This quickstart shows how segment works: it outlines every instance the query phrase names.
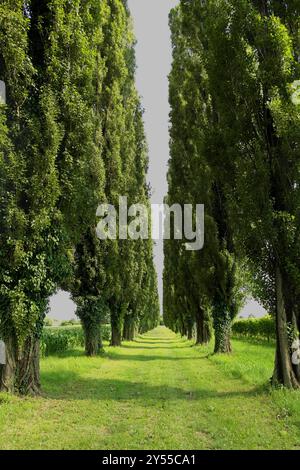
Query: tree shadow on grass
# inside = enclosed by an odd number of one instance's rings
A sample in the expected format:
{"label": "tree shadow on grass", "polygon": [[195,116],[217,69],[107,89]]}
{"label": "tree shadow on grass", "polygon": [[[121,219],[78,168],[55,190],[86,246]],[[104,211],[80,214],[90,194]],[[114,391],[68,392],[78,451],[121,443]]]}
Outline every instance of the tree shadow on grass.
{"label": "tree shadow on grass", "polygon": [[44,393],[44,397],[48,399],[71,401],[76,400],[117,401],[140,401],[145,403],[145,406],[151,405],[155,406],[166,401],[170,402],[174,400],[199,401],[213,399],[219,399],[224,400],[224,406],[226,406],[226,401],[235,398],[254,398],[266,393],[266,388],[261,386],[245,391],[240,391],[220,392],[212,389],[202,388],[194,390],[185,390],[178,387],[173,387],[166,385],[156,386],[141,382],[135,382],[123,380],[85,378],[72,371],[49,371],[42,373],[42,382]]}

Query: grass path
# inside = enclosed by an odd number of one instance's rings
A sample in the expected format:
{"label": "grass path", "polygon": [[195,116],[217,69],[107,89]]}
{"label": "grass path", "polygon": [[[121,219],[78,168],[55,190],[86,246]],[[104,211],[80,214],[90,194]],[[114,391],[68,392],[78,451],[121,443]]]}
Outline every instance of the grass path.
{"label": "grass path", "polygon": [[50,357],[42,361],[42,376],[44,397],[23,399],[0,394],[0,449],[225,449],[300,449],[300,403],[299,394],[280,391],[271,392],[265,384],[272,369],[273,347],[266,345],[255,345],[238,341],[234,343],[235,353],[228,357],[209,355],[210,348],[192,347],[191,342],[182,340],[165,328],[161,327],[121,348],[112,349],[107,347],[105,355],[92,359],[85,358],[80,350],[63,357]]}

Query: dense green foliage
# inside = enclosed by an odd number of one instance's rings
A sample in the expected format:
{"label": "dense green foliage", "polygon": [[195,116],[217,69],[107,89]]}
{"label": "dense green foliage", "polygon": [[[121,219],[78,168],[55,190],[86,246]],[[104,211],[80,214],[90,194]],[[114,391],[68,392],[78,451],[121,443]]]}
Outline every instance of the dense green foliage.
{"label": "dense green foliage", "polygon": [[0,334],[6,345],[8,361],[1,378],[1,388],[35,394],[39,389],[38,349],[49,297],[60,287],[71,290],[85,331],[87,354],[93,354],[101,344],[100,325],[110,315],[113,323],[118,324],[118,343],[121,339],[124,316],[134,316],[134,324],[144,315],[144,303],[151,304],[150,323],[153,327],[158,317],[158,304],[151,299],[158,297],[154,279],[148,282],[148,272],[155,278],[152,256],[152,243],[111,241],[100,243],[96,236],[96,211],[99,204],[107,202],[118,207],[119,195],[127,195],[130,202],[148,203],[148,189],[146,183],[147,155],[140,102],[135,87],[134,38],[126,2],[119,0],[17,0],[4,0],[0,6],[0,79],[6,83],[7,105],[0,105]]}
{"label": "dense green foliage", "polygon": [[[273,382],[296,388],[300,387],[300,369],[291,360],[291,338],[289,332],[293,330],[297,338],[299,331],[299,230],[300,226],[299,211],[300,192],[299,157],[300,119],[298,94],[299,80],[299,54],[300,4],[293,1],[281,2],[274,0],[207,0],[203,2],[182,0],[179,8],[172,13],[171,24],[173,29],[174,57],[173,71],[170,78],[173,132],[171,142],[179,151],[171,152],[170,194],[174,189],[182,195],[196,183],[196,198],[206,205],[206,244],[195,269],[185,271],[180,267],[189,287],[196,272],[201,292],[211,304],[217,343],[220,331],[228,330],[238,306],[243,281],[239,275],[245,262],[253,280],[253,293],[276,318],[277,332],[277,348]],[[166,298],[176,291],[169,280],[172,255],[166,254]],[[169,302],[169,317],[181,315],[174,310],[174,304],[178,306],[176,310],[182,309],[180,302]],[[174,116],[181,116],[182,129],[174,126]],[[192,167],[193,178],[187,177],[184,187],[181,182]],[[180,298],[189,297],[190,288],[179,293]],[[173,99],[174,89],[177,97]]]}
{"label": "dense green foliage", "polygon": [[[143,330],[148,329],[148,321],[151,328],[157,325],[159,310],[157,299],[156,275],[153,265],[153,247],[151,241],[139,240],[108,240],[99,242],[95,230],[96,219],[77,246],[75,256],[75,278],[72,290],[73,298],[77,304],[77,313],[82,321],[86,337],[86,351],[88,355],[96,355],[100,345],[99,340],[101,335],[100,326],[107,316],[111,317],[112,335],[112,346],[120,345],[122,337],[131,341],[139,327],[140,319],[148,318],[143,324]],[[102,2],[107,5],[106,12],[107,16],[101,18],[102,43],[98,53],[102,53],[104,69],[99,93],[99,123],[101,127],[102,143],[101,154],[104,162],[106,178],[103,198],[99,202],[111,204],[118,210],[119,206],[119,196],[127,197],[128,208],[133,204],[143,204],[149,208],[149,193],[146,181],[148,158],[140,100],[135,87],[135,70],[134,37],[129,13],[123,0]],[[95,25],[100,28],[99,21]]]}
{"label": "dense green foliage", "polygon": [[[44,356],[63,353],[78,348],[82,348],[85,344],[85,337],[83,329],[79,326],[75,326],[71,327],[62,327],[44,328],[41,339],[41,354]],[[111,334],[110,325],[102,325],[101,330],[101,339],[105,341],[110,341]]]}
{"label": "dense green foliage", "polygon": [[48,328],[44,328],[41,339],[41,356],[47,356],[66,352],[69,350],[75,349],[77,347],[84,347],[84,336],[83,331],[81,327],[56,327],[52,328],[46,327]]}
{"label": "dense green foliage", "polygon": [[276,335],[275,324],[274,317],[270,316],[259,318],[253,318],[236,320],[233,324],[232,330],[233,334],[239,336],[252,338],[257,339],[262,339],[266,340],[275,339]]}
{"label": "dense green foliage", "polygon": [[[61,214],[58,207],[60,193],[59,178],[56,162],[57,154],[62,138],[62,130],[58,123],[58,111],[47,73],[42,73],[37,51],[41,46],[38,41],[33,40],[35,29],[28,16],[28,9],[24,10],[24,1],[5,1],[1,3],[0,20],[1,24],[0,31],[1,40],[0,51],[0,78],[6,83],[7,93],[7,106],[1,106],[1,158],[0,185],[1,217],[0,250],[0,332],[6,343],[8,363],[0,384],[6,389],[35,389],[30,356],[36,348],[35,344],[40,335],[49,295],[53,293],[64,269],[64,246],[60,243],[61,231]],[[31,12],[33,19],[35,6],[33,1]],[[45,51],[42,46],[41,53],[44,57]]]}
{"label": "dense green foliage", "polygon": [[196,24],[197,18],[186,18],[187,13],[182,5],[171,13],[170,22],[172,33],[173,55],[173,65],[170,77],[171,131],[171,156],[168,175],[169,187],[167,202],[171,205],[175,203],[183,204],[205,204],[205,246],[203,250],[194,252],[186,251],[184,242],[173,240],[165,242],[164,305],[165,321],[167,325],[191,337],[191,331],[195,322],[197,343],[204,343],[209,340],[211,322],[214,326],[216,342],[215,347],[216,352],[227,352],[231,351],[230,340],[231,324],[238,312],[243,299],[241,268],[235,252],[226,206],[226,196],[219,169],[214,162],[222,148],[219,140],[214,105],[209,94],[209,86],[205,60],[205,48],[197,43],[192,30]]}

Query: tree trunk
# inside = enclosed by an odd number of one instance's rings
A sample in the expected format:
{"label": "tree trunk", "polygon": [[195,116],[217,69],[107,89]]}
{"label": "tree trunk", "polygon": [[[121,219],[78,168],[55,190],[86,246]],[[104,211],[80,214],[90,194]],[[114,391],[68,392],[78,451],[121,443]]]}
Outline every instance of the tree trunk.
{"label": "tree trunk", "polygon": [[187,338],[188,340],[192,340],[193,338],[193,325],[191,324],[188,325],[187,334]]}
{"label": "tree trunk", "polygon": [[299,389],[300,384],[293,369],[291,354],[291,349],[289,344],[288,331],[287,329],[288,325],[284,299],[283,292],[283,285],[282,274],[280,269],[277,265],[276,270],[276,337],[277,341],[276,344],[275,365],[272,380],[272,385],[282,385],[290,389]]}
{"label": "tree trunk", "polygon": [[39,395],[41,391],[40,376],[40,342],[36,337],[32,337],[27,339],[23,348],[21,352],[19,352],[19,357],[17,362],[16,375],[16,388],[17,392],[23,395]]}
{"label": "tree trunk", "polygon": [[187,336],[187,330],[185,326],[183,326],[180,331],[181,336],[182,338],[186,336]]}
{"label": "tree trunk", "polygon": [[111,341],[110,345],[114,347],[116,347],[121,346],[122,340],[122,322],[117,312],[117,314],[112,313],[111,316]]}
{"label": "tree trunk", "polygon": [[24,345],[21,350],[17,348],[16,339],[12,336],[5,339],[6,359],[6,364],[1,367],[0,384],[0,391],[25,395],[39,395],[41,391],[40,376],[40,341],[35,337],[31,337],[26,340]]}
{"label": "tree trunk", "polygon": [[135,324],[134,317],[131,315],[127,315],[126,317],[125,315],[123,330],[123,340],[128,341],[132,341],[134,340],[135,332]]}
{"label": "tree trunk", "polygon": [[100,346],[102,345],[101,334],[101,327],[100,323],[95,324],[88,322],[87,323],[83,322],[83,327],[85,339],[85,352],[88,357],[93,357],[98,355]]}
{"label": "tree trunk", "polygon": [[110,344],[111,346],[116,347],[121,346],[122,343],[121,338],[121,329],[114,325],[112,325],[111,343]]}
{"label": "tree trunk", "polygon": [[231,342],[230,337],[231,339],[231,320],[228,316],[224,316],[224,318],[221,318],[214,322],[215,332],[215,342],[214,353],[231,353],[232,351]]}
{"label": "tree trunk", "polygon": [[199,312],[196,319],[196,345],[200,345],[207,344],[210,340],[210,334],[209,327],[206,321],[205,322],[205,317],[202,311],[199,311]]}
{"label": "tree trunk", "polygon": [[101,329],[100,331],[100,335],[98,341],[98,353],[99,351],[102,352],[100,351],[104,352],[103,342],[102,338]]}

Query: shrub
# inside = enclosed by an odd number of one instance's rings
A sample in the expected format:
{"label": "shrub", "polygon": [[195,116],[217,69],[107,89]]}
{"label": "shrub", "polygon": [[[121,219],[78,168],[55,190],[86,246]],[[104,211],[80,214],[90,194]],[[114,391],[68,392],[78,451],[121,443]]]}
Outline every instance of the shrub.
{"label": "shrub", "polygon": [[74,349],[78,347],[84,347],[84,337],[82,329],[79,327],[72,328],[45,328],[42,337],[41,345],[42,355],[49,355],[66,352],[66,351]]}
{"label": "shrub", "polygon": [[62,321],[60,325],[61,327],[72,326],[80,325],[80,321],[78,320],[72,319],[70,320]]}
{"label": "shrub", "polygon": [[45,327],[49,327],[53,326],[54,322],[51,318],[47,317],[46,317],[44,321],[44,325]]}
{"label": "shrub", "polygon": [[262,318],[253,318],[238,320],[233,324],[233,334],[238,336],[249,337],[259,339],[266,339],[270,342],[270,339],[275,339],[275,322],[273,317],[270,316],[266,316]]}
{"label": "shrub", "polygon": [[[80,325],[76,326],[70,327],[46,328],[44,329],[41,342],[41,355],[46,356],[57,354],[64,353],[71,350],[84,347],[84,334],[82,329]],[[110,325],[102,325],[102,339],[105,341],[110,341],[111,334],[110,329]]]}

